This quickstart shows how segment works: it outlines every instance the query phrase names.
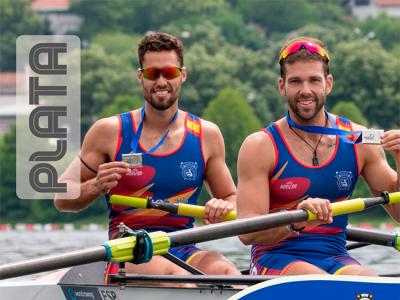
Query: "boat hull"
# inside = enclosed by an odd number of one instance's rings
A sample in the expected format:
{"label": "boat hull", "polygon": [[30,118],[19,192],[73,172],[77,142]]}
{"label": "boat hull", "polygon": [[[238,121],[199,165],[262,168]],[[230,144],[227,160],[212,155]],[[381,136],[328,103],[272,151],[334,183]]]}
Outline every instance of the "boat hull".
{"label": "boat hull", "polygon": [[164,299],[185,300],[189,300],[227,299],[241,290],[234,289],[226,289],[207,287],[189,288],[167,287],[124,286],[116,286],[64,285],[42,282],[27,281],[13,282],[5,281],[0,283],[1,300],[14,300],[18,299],[25,300],[79,300],[83,299],[100,300],[119,300],[146,299],[159,300]]}

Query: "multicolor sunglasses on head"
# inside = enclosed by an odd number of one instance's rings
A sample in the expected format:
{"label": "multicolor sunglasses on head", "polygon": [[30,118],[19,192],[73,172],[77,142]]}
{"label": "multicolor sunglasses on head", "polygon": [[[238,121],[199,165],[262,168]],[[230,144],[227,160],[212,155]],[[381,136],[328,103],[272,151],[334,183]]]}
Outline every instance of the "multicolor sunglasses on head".
{"label": "multicolor sunglasses on head", "polygon": [[323,47],[315,43],[313,43],[309,41],[296,41],[288,45],[281,53],[279,57],[279,63],[280,63],[290,55],[299,51],[302,49],[305,49],[312,53],[315,53],[325,58],[326,58],[328,62],[330,59],[328,54]]}
{"label": "multicolor sunglasses on head", "polygon": [[182,68],[178,67],[172,67],[156,68],[152,67],[154,68],[139,68],[139,71],[142,72],[144,78],[150,80],[154,81],[158,79],[161,74],[166,80],[171,80],[180,76],[181,74]]}

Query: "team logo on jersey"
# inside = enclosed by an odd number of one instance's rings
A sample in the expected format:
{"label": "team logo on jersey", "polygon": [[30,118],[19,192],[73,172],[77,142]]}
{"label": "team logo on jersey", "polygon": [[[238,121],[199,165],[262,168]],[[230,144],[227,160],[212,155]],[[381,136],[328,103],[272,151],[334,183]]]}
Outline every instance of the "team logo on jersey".
{"label": "team logo on jersey", "polygon": [[357,294],[357,300],[373,300],[373,296],[372,294],[364,293],[362,294]]}
{"label": "team logo on jersey", "polygon": [[351,186],[352,182],[352,172],[350,171],[337,171],[336,173],[337,183],[339,190],[349,190]]}
{"label": "team logo on jersey", "polygon": [[195,180],[197,176],[197,169],[198,167],[197,162],[182,162],[180,163],[180,167],[182,170],[182,175],[185,181],[186,180]]}
{"label": "team logo on jersey", "polygon": [[290,181],[284,183],[280,185],[280,189],[285,190],[296,190],[298,186],[298,184],[293,182],[293,181],[288,180]]}

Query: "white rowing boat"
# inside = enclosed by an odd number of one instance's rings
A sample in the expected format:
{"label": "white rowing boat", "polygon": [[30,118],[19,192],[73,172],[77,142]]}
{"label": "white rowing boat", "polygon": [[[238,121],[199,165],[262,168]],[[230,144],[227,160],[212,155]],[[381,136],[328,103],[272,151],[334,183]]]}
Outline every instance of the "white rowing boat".
{"label": "white rowing boat", "polygon": [[[105,283],[103,278],[105,261],[124,262],[133,260],[137,244],[137,236],[133,235],[104,243],[104,245],[57,255],[49,256],[0,266],[0,280],[31,274],[68,267],[73,267],[58,280],[48,280],[0,281],[0,300],[56,300],[60,299],[75,300],[89,299],[98,300],[147,299],[164,299],[172,297],[176,300],[183,299],[227,299],[241,291],[237,286],[253,285],[268,280],[274,281],[282,278],[274,278],[266,276],[252,276],[248,275],[236,276],[198,275],[175,276],[169,275],[153,275],[123,274],[111,275],[109,282]],[[275,227],[316,218],[312,213],[302,210],[275,213],[270,215],[237,220],[169,233],[151,233],[146,237],[151,244],[152,255],[166,255],[170,247],[202,242]],[[388,203],[400,202],[400,193],[393,193],[384,197],[380,197],[349,200],[333,204],[333,215],[345,214],[363,210],[373,206]],[[370,243],[393,247],[400,251],[400,242],[397,234],[391,234],[355,229],[349,229],[346,236],[350,240],[364,243]],[[176,287],[177,283],[181,285],[185,283],[194,283],[196,287]],[[400,279],[398,287],[400,293]],[[391,274],[398,277],[400,274]]]}
{"label": "white rowing boat", "polygon": [[[180,276],[166,275],[141,275],[137,274],[125,275],[115,275],[110,278],[111,283],[104,283],[103,274],[105,263],[98,262],[70,268],[59,280],[42,280],[0,281],[0,299],[5,300],[88,300],[122,300],[143,299],[160,300],[168,299],[179,300],[189,300],[228,299],[243,291],[246,286],[250,286],[270,280],[272,285],[274,281],[279,284],[285,276],[253,276],[249,275],[233,276],[184,275]],[[175,287],[176,283],[195,283],[196,287]],[[400,274],[396,274],[398,282],[394,278],[385,277],[390,282],[397,282],[400,290]],[[292,276],[291,281],[304,280],[303,276]],[[379,282],[383,277],[371,278],[372,282]],[[329,276],[329,279],[336,276]]]}
{"label": "white rowing boat", "polygon": [[[98,262],[74,267],[70,269],[58,280],[46,280],[0,281],[0,295],[2,300],[33,299],[66,300],[91,299],[95,300],[152,299],[166,299],[166,297],[176,300],[192,300],[199,299],[203,300],[212,299],[227,299],[243,289],[232,287],[233,284],[244,286],[244,284],[254,284],[269,279],[269,277],[263,276],[218,276],[196,275],[177,276],[167,275],[140,275],[136,274],[128,275],[111,275],[109,284],[104,283],[103,275],[105,264],[104,262]],[[177,283],[181,284],[188,283],[195,283],[196,287],[175,287]]]}

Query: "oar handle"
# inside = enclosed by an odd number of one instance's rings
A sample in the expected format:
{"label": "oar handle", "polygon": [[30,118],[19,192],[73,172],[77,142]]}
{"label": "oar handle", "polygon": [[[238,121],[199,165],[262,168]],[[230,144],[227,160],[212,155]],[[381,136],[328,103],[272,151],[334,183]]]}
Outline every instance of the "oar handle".
{"label": "oar handle", "polygon": [[388,193],[389,203],[387,204],[391,204],[400,203],[400,192],[399,192]]}
{"label": "oar handle", "polygon": [[[382,193],[381,197],[365,198],[358,198],[337,202],[332,204],[332,215],[335,216],[351,213],[360,212],[370,207],[382,204],[391,204],[400,203],[400,192],[396,192],[392,193]],[[317,216],[308,210],[306,210],[308,214],[308,221],[316,220]]]}
{"label": "oar handle", "polygon": [[[173,203],[154,201],[150,199],[141,198],[133,197],[118,195],[112,195],[110,198],[110,203],[115,204],[133,207],[140,208],[154,208],[184,216],[193,217],[201,219],[204,219],[205,212],[205,208],[202,206],[188,204],[182,203]],[[223,219],[224,221],[235,220],[237,215],[236,211],[231,211],[225,215]]]}
{"label": "oar handle", "polygon": [[[112,195],[110,198],[110,203],[140,208],[154,208],[185,216],[188,216],[203,219],[204,217],[204,207],[202,206],[193,205],[182,203],[177,204],[162,202],[154,202],[149,199],[117,195]],[[389,204],[400,203],[400,192],[395,192],[393,193],[383,193],[382,196],[373,198],[359,198],[337,202],[332,204],[332,215],[335,216],[362,211],[372,206],[383,204]],[[237,211],[231,211],[222,219],[225,221],[234,220],[237,216]],[[316,220],[317,216],[307,209],[308,221]]]}
{"label": "oar handle", "polygon": [[125,196],[121,195],[111,195],[109,202],[112,204],[116,204],[120,205],[133,207],[140,208],[148,208],[148,199],[142,198]]}
{"label": "oar handle", "polygon": [[[177,214],[185,216],[189,216],[201,219],[204,219],[205,213],[205,208],[202,206],[193,205],[181,203],[179,204],[178,205],[178,210]],[[234,210],[232,210],[225,215],[223,219],[225,221],[235,220],[237,216],[237,212]]]}

